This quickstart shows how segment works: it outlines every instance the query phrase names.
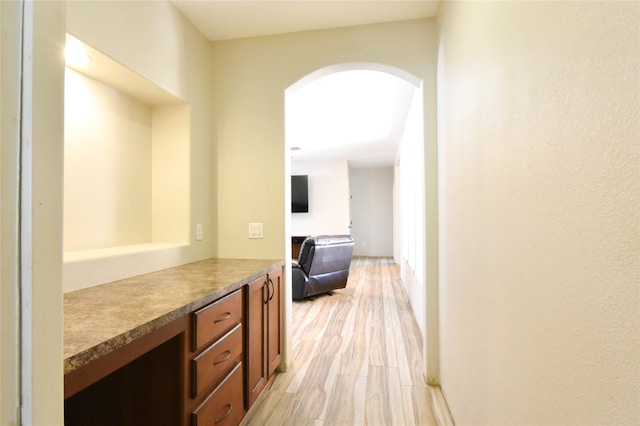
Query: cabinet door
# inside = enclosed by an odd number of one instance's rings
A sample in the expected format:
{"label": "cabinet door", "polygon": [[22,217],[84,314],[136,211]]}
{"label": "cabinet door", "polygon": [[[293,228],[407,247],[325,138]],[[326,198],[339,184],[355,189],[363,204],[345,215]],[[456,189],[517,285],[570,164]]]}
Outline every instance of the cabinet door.
{"label": "cabinet door", "polygon": [[267,283],[267,277],[265,276],[258,279],[246,286],[246,318],[247,324],[246,331],[247,335],[246,346],[247,374],[246,403],[247,409],[252,405],[265,387],[267,383],[267,366],[266,361],[267,339],[265,324],[267,319],[267,306],[269,293]]}
{"label": "cabinet door", "polygon": [[269,297],[267,319],[267,343],[268,347],[267,351],[268,369],[269,378],[275,372],[281,363],[282,355],[281,327],[282,315],[282,301],[281,297],[282,281],[282,269],[278,268],[268,274]]}

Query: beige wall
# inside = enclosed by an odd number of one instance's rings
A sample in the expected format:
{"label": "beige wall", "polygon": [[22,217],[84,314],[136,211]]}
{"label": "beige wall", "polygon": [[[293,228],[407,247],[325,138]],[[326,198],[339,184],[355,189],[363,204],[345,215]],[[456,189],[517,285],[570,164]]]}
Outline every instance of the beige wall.
{"label": "beige wall", "polygon": [[152,108],[119,90],[67,68],[65,75],[65,142],[64,193],[64,252],[151,242]]}
{"label": "beige wall", "polygon": [[[424,50],[435,52],[434,27],[431,21],[422,20],[324,31],[314,31],[276,36],[213,43],[214,121],[218,161],[217,166],[219,186],[217,205],[218,209],[219,255],[223,257],[282,257],[284,253],[284,90],[312,71],[335,64],[361,61],[382,63],[400,68],[432,83],[435,55],[430,57]],[[251,220],[265,223],[265,240],[248,240],[247,225]],[[433,87],[429,97],[435,101]],[[431,124],[435,123],[435,115],[431,114]]]}
{"label": "beige wall", "polygon": [[[137,81],[140,77],[96,50],[88,50],[92,58],[90,64],[109,74],[109,84],[67,68],[65,74],[64,252],[63,287],[65,292],[84,288],[183,263],[188,255],[197,251],[192,247],[191,198],[190,123],[191,113],[189,105],[175,98],[157,86],[152,87],[155,96],[141,96],[127,87],[120,89],[122,82],[134,81],[136,87],[154,84],[147,80]],[[213,247],[210,229],[207,238],[197,246]],[[208,186],[210,182],[194,182],[194,189]]]}
{"label": "beige wall", "polygon": [[[436,366],[430,369],[427,379],[430,383],[439,381],[438,358],[438,326],[437,321],[430,320],[428,333],[426,331],[426,319],[425,251],[425,169],[424,150],[423,101],[421,91],[416,91],[413,97],[400,143],[394,171],[395,230],[394,257],[400,266],[400,274],[419,327],[423,335],[428,335],[428,340],[424,339],[426,343],[436,342],[429,354],[430,360],[427,364]],[[437,293],[428,301],[433,302],[431,308],[432,317],[437,318]],[[437,157],[433,157],[432,161],[437,161]]]}
{"label": "beige wall", "polygon": [[[23,120],[24,137],[31,141],[22,158],[30,164],[22,170],[22,182],[31,187],[32,195],[23,192],[21,198],[23,214],[30,217],[30,222],[22,222],[23,266],[22,283],[24,300],[29,301],[26,283],[31,282],[30,310],[23,311],[22,349],[23,423],[38,425],[63,425],[62,322],[63,123],[64,42],[67,30],[192,104],[190,135],[191,222],[204,224],[205,242],[192,243],[169,262],[183,263],[215,254],[215,210],[211,204],[215,188],[215,175],[211,170],[212,157],[210,118],[210,44],[166,2],[28,2],[25,9],[30,17],[26,19],[25,41],[34,45],[33,52],[26,48],[24,106],[31,114]],[[17,420],[16,352],[15,326],[18,281],[16,271],[5,268],[6,264],[15,265],[17,245],[16,212],[18,200],[15,191],[17,170],[10,156],[16,154],[18,138],[11,113],[18,97],[4,89],[18,87],[17,71],[7,65],[15,65],[20,29],[12,27],[20,21],[20,3],[2,2],[2,171],[2,268],[1,285],[2,338],[0,348],[2,384],[0,412],[0,424],[14,424]],[[65,5],[69,26],[65,27]]]}
{"label": "beige wall", "polygon": [[18,328],[15,318],[18,313],[17,305],[18,255],[18,231],[16,227],[18,210],[17,197],[18,169],[18,129],[19,71],[20,59],[19,52],[20,16],[18,3],[1,2],[0,7],[0,27],[3,35],[0,39],[0,167],[2,171],[0,178],[0,360],[0,424],[6,425],[15,424],[17,420],[18,394],[18,358],[17,354]]}
{"label": "beige wall", "polygon": [[[425,182],[427,202],[426,225],[426,294],[427,336],[437,336],[437,332],[429,333],[429,328],[438,330],[437,295],[438,261],[436,110],[436,72],[437,38],[435,20],[417,20],[331,30],[307,32],[213,43],[213,89],[214,111],[212,116],[217,159],[216,167],[218,185],[217,202],[218,245],[217,252],[220,257],[286,258],[285,174],[286,169],[284,110],[285,89],[316,70],[333,65],[354,62],[378,63],[399,68],[423,81],[425,144]],[[427,339],[427,369],[429,375],[438,376],[437,343]],[[248,222],[263,222],[265,239],[247,239]],[[290,296],[287,292],[284,296],[290,305]],[[290,311],[284,314],[290,324]]]}
{"label": "beige wall", "polygon": [[[0,345],[1,381],[0,424],[62,424],[62,308],[61,291],[62,228],[63,86],[64,8],[61,2],[31,2],[23,5],[17,2],[2,2],[2,160],[1,223],[2,265],[0,298],[2,318],[2,329]],[[18,349],[18,335],[20,336],[21,354]]]}
{"label": "beige wall", "polygon": [[[134,250],[112,250],[93,257],[85,253],[68,259],[65,265],[65,289],[70,290],[84,287],[85,281],[91,285],[193,261],[216,255],[216,212],[213,201],[216,190],[216,175],[211,163],[215,161],[211,130],[211,63],[209,42],[168,2],[125,2],[95,1],[95,2],[67,2],[67,31],[71,34],[184,102],[184,106],[153,106],[151,113],[152,164],[151,203],[152,219],[145,224],[145,231],[152,235],[146,242],[154,242],[147,248],[140,246]],[[195,241],[195,224],[203,224],[203,241]],[[170,145],[180,140],[175,149]],[[186,166],[173,167],[178,163]]]}
{"label": "beige wall", "polygon": [[[22,210],[28,205],[32,216],[30,228],[23,222],[21,226],[22,237],[21,256],[22,269],[21,280],[23,302],[22,327],[31,327],[32,342],[29,355],[25,353],[27,343],[24,334],[21,342],[22,360],[22,391],[31,387],[31,394],[23,392],[23,424],[43,425],[49,423],[60,424],[62,412],[62,323],[61,260],[62,256],[63,138],[63,95],[64,73],[62,52],[64,47],[64,4],[53,2],[45,4],[35,3],[27,6],[33,8],[33,40],[34,44],[32,94],[32,108],[31,135],[32,139],[31,176],[32,193],[30,201],[23,188],[21,195]],[[31,270],[31,312],[25,312],[25,275],[26,270]],[[25,233],[30,241],[26,242],[31,252],[30,263],[25,255]],[[31,315],[31,325],[25,325],[25,315]],[[25,174],[23,157],[22,179],[29,179]],[[30,354],[32,366],[24,365]],[[24,401],[30,397],[31,408]],[[31,368],[31,377],[25,372]]]}
{"label": "beige wall", "polygon": [[440,11],[439,107],[441,274],[441,382],[456,424],[640,424],[639,194],[640,76],[640,3],[634,2],[444,2]]}

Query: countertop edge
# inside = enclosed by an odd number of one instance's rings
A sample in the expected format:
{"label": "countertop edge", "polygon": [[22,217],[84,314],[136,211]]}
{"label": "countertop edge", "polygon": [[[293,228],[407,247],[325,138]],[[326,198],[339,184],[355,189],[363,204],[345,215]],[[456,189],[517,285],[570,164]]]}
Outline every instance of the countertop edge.
{"label": "countertop edge", "polygon": [[63,361],[64,375],[83,367],[95,360],[117,350],[138,339],[164,326],[209,304],[241,288],[278,267],[282,267],[286,264],[284,260],[274,260],[271,264],[237,281],[197,299],[179,308],[161,315],[130,330],[110,338],[89,348],[67,357]]}

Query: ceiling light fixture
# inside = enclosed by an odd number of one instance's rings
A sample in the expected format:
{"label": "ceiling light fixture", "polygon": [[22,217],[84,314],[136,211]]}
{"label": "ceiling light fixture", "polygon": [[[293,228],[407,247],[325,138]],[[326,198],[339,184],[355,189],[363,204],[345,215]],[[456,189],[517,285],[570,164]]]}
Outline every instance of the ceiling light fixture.
{"label": "ceiling light fixture", "polygon": [[91,58],[80,41],[67,37],[67,41],[65,49],[65,61],[67,66],[74,67],[80,67],[84,66],[90,62]]}

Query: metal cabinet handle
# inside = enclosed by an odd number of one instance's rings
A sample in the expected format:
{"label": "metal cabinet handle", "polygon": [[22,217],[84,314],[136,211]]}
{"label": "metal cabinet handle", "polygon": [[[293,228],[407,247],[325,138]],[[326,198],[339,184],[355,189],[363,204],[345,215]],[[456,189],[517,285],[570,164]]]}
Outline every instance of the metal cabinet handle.
{"label": "metal cabinet handle", "polygon": [[218,423],[225,419],[232,411],[233,410],[233,406],[232,403],[229,403],[228,405],[228,409],[225,414],[215,420],[215,423]]}
{"label": "metal cabinet handle", "polygon": [[273,281],[269,277],[268,281],[271,285],[272,290],[271,291],[271,295],[269,296],[269,300],[270,302],[273,298],[275,294],[275,289]]}
{"label": "metal cabinet handle", "polygon": [[217,365],[229,359],[231,355],[231,351],[230,350],[226,350],[228,351],[225,351],[222,357],[215,361],[214,360],[214,365]]}
{"label": "metal cabinet handle", "polygon": [[214,320],[214,324],[225,321],[231,317],[231,312],[226,312],[223,318],[221,318]]}

